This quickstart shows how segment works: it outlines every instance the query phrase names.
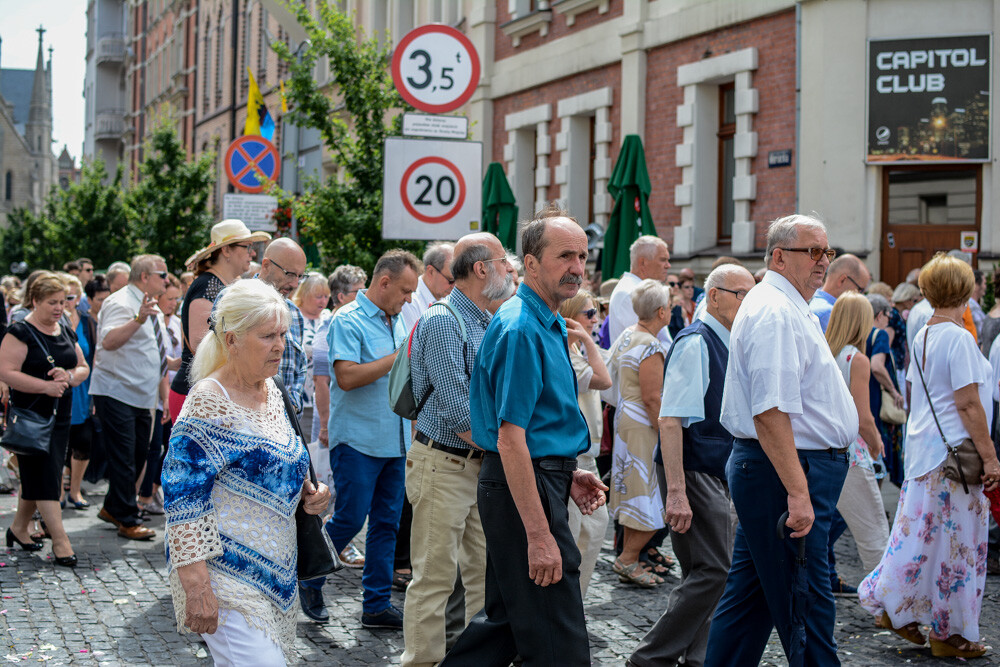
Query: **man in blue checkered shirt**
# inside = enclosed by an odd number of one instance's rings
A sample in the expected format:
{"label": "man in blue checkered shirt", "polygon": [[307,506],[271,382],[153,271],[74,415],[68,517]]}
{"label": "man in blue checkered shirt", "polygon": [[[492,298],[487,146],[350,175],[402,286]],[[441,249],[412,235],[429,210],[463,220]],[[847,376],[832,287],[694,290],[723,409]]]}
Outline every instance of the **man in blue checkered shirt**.
{"label": "man in blue checkered shirt", "polygon": [[[455,247],[451,270],[456,284],[448,297],[427,309],[416,325],[411,351],[411,374],[416,400],[429,396],[416,421],[416,433],[406,461],[406,491],[413,508],[411,539],[412,582],[407,589],[403,618],[405,649],[400,662],[403,667],[438,663],[446,653],[446,605],[455,588],[457,569],[465,587],[465,624],[485,605],[486,544],[477,504],[477,483],[483,452],[472,443],[468,377],[492,314],[513,292],[513,279],[507,268],[506,252],[496,236],[483,232],[464,236]],[[464,324],[465,340],[462,331],[459,316]]]}
{"label": "man in blue checkered shirt", "polygon": [[[258,278],[273,287],[284,297],[291,316],[290,325],[285,337],[285,345],[279,370],[282,380],[288,391],[291,401],[297,412],[301,412],[307,365],[307,360],[302,343],[303,339],[304,320],[300,310],[289,298],[303,277],[306,265],[306,257],[301,247],[289,238],[280,238],[271,242],[265,250],[260,271],[254,278]],[[216,305],[225,292],[224,288],[215,299]]]}

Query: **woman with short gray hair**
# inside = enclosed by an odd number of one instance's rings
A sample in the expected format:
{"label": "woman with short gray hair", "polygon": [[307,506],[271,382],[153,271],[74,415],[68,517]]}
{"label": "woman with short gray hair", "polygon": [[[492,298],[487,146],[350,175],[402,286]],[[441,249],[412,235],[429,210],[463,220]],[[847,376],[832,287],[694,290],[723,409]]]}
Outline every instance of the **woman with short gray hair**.
{"label": "woman with short gray hair", "polygon": [[656,334],[670,321],[670,290],[660,282],[649,279],[641,281],[632,294],[632,306],[640,321],[624,330],[612,346],[609,366],[616,385],[611,389],[617,404],[609,507],[613,516],[624,528],[622,555],[612,564],[621,581],[650,589],[664,581],[646,567],[639,559],[640,552],[656,531],[664,527],[663,507],[653,459],[658,441],[658,417],[661,398],[665,351]]}

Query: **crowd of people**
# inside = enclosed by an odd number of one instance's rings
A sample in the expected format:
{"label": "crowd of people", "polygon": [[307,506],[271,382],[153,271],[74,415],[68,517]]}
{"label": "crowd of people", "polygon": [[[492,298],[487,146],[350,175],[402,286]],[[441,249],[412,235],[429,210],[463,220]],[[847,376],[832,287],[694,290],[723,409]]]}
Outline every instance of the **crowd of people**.
{"label": "crowd of people", "polygon": [[[78,561],[62,522],[62,510],[88,511],[82,481],[108,480],[98,516],[127,540],[151,540],[150,516],[164,514],[169,576],[178,628],[201,634],[218,664],[285,664],[300,609],[312,622],[328,621],[323,578],[298,579],[296,510],[321,516],[338,560],[361,571],[362,627],[403,630],[402,665],[529,664],[590,664],[584,604],[608,530],[613,522],[613,575],[624,584],[656,590],[677,564],[681,574],[660,618],[637,643],[628,665],[756,665],[774,627],[790,660],[837,665],[834,596],[853,597],[884,627],[917,644],[929,643],[934,656],[983,655],[978,619],[987,572],[1000,572],[1000,540],[990,539],[990,500],[1000,478],[995,442],[1000,383],[1000,305],[982,309],[986,280],[959,252],[938,255],[895,288],[875,282],[862,259],[832,250],[822,222],[798,214],[775,220],[768,229],[764,268],[755,274],[733,257],[719,257],[700,286],[692,268],[671,274],[669,246],[656,236],[641,236],[630,247],[630,268],[618,280],[590,281],[587,236],[567,212],[549,206],[521,226],[519,259],[488,232],[428,246],[421,259],[402,249],[382,254],[371,272],[344,264],[327,276],[307,270],[306,254],[293,240],[250,231],[239,219],[215,224],[210,241],[178,268],[149,253],[97,272],[87,258],[2,281],[4,333],[0,346],[0,390],[7,405],[50,419],[46,454],[7,456],[0,492],[19,484],[17,513],[6,531],[6,546],[37,552],[49,538],[56,565],[74,567]],[[837,572],[833,544],[850,529],[867,577],[849,583]],[[884,483],[902,489],[891,527],[881,495]],[[404,414],[389,398],[403,379],[414,401]],[[402,610],[391,603],[392,589],[406,592]],[[669,538],[676,564],[660,547]]]}

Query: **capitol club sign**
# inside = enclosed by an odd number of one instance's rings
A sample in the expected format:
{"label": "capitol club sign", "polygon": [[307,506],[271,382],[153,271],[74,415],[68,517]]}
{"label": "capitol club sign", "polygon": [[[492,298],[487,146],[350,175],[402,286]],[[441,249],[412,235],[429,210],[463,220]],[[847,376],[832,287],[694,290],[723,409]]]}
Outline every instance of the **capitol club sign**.
{"label": "capitol club sign", "polygon": [[990,158],[990,64],[991,39],[989,35],[958,36],[881,40],[870,40],[868,44],[868,84],[867,161],[874,163],[979,162]]}

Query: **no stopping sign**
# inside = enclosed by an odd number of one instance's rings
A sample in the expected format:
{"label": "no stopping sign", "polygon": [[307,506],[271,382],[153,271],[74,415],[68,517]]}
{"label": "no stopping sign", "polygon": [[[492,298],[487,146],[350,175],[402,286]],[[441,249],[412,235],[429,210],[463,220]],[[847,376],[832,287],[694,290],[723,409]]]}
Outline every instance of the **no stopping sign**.
{"label": "no stopping sign", "polygon": [[383,237],[409,239],[455,239],[480,228],[482,178],[481,174],[482,144],[477,142],[415,140],[393,137],[387,139],[385,144],[383,206]]}
{"label": "no stopping sign", "polygon": [[415,108],[430,113],[445,113],[460,107],[468,101],[477,86],[480,74],[480,62],[474,47],[469,39],[462,33],[447,25],[431,24],[419,27],[409,32],[396,47],[391,64],[391,70],[395,86],[403,98]]}

